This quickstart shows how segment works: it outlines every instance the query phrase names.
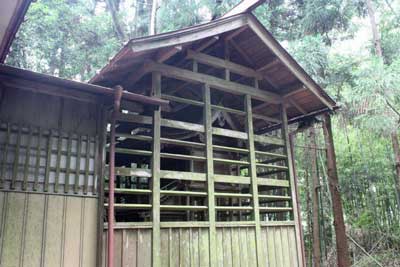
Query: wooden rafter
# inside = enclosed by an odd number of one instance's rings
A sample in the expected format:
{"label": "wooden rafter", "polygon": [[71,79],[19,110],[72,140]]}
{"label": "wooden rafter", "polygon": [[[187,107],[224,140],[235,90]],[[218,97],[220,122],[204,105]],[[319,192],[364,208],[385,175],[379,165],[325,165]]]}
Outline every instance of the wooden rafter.
{"label": "wooden rafter", "polygon": [[[161,63],[167,60],[182,50],[182,46],[178,45],[170,48],[164,51],[159,51],[154,60]],[[145,62],[140,68],[140,69],[132,74],[128,79],[126,83],[130,85],[134,84],[138,81],[149,72],[148,64],[147,66]]]}
{"label": "wooden rafter", "polygon": [[276,40],[272,36],[253,15],[249,14],[248,17],[248,22],[249,26],[258,36],[265,44],[282,62],[308,89],[326,106],[333,111],[334,106],[334,102],[327,97],[322,95],[322,91],[319,87],[298,64]]}

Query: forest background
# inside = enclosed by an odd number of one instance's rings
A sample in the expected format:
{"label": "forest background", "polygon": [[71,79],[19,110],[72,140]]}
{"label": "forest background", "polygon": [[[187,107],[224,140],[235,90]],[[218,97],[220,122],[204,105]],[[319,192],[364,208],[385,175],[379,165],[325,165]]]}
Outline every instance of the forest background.
{"label": "forest background", "polygon": [[[341,192],[353,266],[400,266],[400,156],[396,159],[393,147],[397,140],[400,115],[400,0],[269,0],[253,12],[264,25],[328,93],[336,100],[340,107],[333,120],[333,128]],[[165,32],[209,21],[233,7],[240,0],[38,0],[32,3],[14,42],[6,63],[18,67],[65,78],[88,81],[129,39],[155,33]],[[312,235],[318,227],[320,238],[321,266],[335,266],[335,243],[331,205],[327,181],[325,149],[321,126],[317,121],[314,127],[299,132],[295,138],[295,155],[301,202],[306,254],[308,266],[316,266]],[[316,200],[317,206],[312,208]],[[399,171],[396,175],[396,165]]]}

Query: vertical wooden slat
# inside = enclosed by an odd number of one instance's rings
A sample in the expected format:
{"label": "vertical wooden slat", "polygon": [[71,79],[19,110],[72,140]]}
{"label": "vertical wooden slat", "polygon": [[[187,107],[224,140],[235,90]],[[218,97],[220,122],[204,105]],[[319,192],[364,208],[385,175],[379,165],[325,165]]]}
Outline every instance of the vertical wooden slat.
{"label": "vertical wooden slat", "polygon": [[58,193],[59,188],[60,172],[61,157],[62,143],[62,134],[60,130],[58,130],[57,150],[56,167],[55,179],[54,192],[57,193]]}
{"label": "vertical wooden slat", "polygon": [[68,134],[67,150],[66,165],[66,170],[64,186],[64,192],[67,193],[69,192],[70,177],[70,173],[71,167],[70,168],[71,162],[71,156],[72,138],[72,134]]}
{"label": "vertical wooden slat", "polygon": [[93,169],[94,171],[92,185],[92,194],[95,195],[97,194],[97,190],[99,190],[99,186],[97,186],[96,180],[97,182],[99,178],[100,179],[98,175],[99,172],[98,167],[100,162],[98,162],[100,157],[99,156],[99,140],[98,136],[95,137],[94,156]]}
{"label": "vertical wooden slat", "polygon": [[[152,218],[153,222],[152,241],[152,267],[161,267],[160,254],[161,245],[160,232],[160,152],[161,146],[160,142],[161,132],[161,107],[156,107],[154,111],[153,118],[153,137],[152,160]],[[158,72],[152,72],[152,87],[154,96],[161,97],[161,74]]]}
{"label": "vertical wooden slat", "polygon": [[91,137],[87,136],[86,150],[85,161],[85,171],[84,182],[83,193],[86,194],[88,193],[88,186],[89,172],[90,154],[90,142],[91,144],[90,138]]}
{"label": "vertical wooden slat", "polygon": [[232,256],[232,266],[235,267],[240,267],[240,261],[241,253],[240,246],[239,231],[238,233],[239,227],[232,227],[231,230],[231,238]]}
{"label": "vertical wooden slat", "polygon": [[82,140],[81,135],[78,135],[77,142],[77,148],[76,165],[74,187],[74,193],[77,194],[79,190],[80,171],[81,151],[81,144]]}
{"label": "vertical wooden slat", "polygon": [[65,229],[64,252],[64,266],[80,266],[80,247],[81,223],[80,225],[81,219],[82,198],[74,197],[66,197],[66,201],[67,203],[66,207],[65,220]]}
{"label": "vertical wooden slat", "polygon": [[6,174],[6,170],[8,153],[10,138],[10,126],[7,122],[6,128],[7,127],[6,133],[6,137],[5,139],[3,155],[2,162],[1,170],[0,175],[0,188],[3,188],[4,186],[4,182]]}
{"label": "vertical wooden slat", "polygon": [[204,228],[200,228],[199,231],[199,266],[210,266],[210,262],[209,245],[209,229]]}
{"label": "vertical wooden slat", "polygon": [[15,186],[18,174],[19,157],[21,141],[21,126],[19,125],[16,126],[18,127],[17,134],[16,147],[14,161],[13,167],[13,171],[12,178],[10,186],[11,189],[15,189]]}
{"label": "vertical wooden slat", "polygon": [[31,143],[32,135],[32,129],[33,128],[29,127],[28,132],[28,137],[26,151],[25,157],[24,174],[22,189],[22,190],[26,190],[27,189],[28,179],[29,168],[30,158]]}
{"label": "vertical wooden slat", "polygon": [[248,254],[247,243],[248,242],[247,235],[246,231],[247,232],[246,228],[238,228],[239,234],[239,241],[240,239],[239,245],[241,254],[240,261],[241,264],[239,265],[242,267],[251,267],[250,263],[248,259],[250,258]]}
{"label": "vertical wooden slat", "polygon": [[161,250],[160,254],[161,260],[161,266],[169,266],[169,229],[162,229],[161,232]]}
{"label": "vertical wooden slat", "polygon": [[99,219],[97,209],[97,199],[93,198],[85,198],[85,210],[84,214],[85,218],[84,222],[83,239],[83,248],[81,253],[83,253],[82,262],[83,267],[89,266],[87,267],[92,267],[96,266],[97,242],[97,222]]}
{"label": "vertical wooden slat", "polygon": [[297,202],[298,201],[295,187],[294,183],[294,177],[293,173],[294,165],[292,158],[290,146],[288,126],[288,122],[286,109],[284,104],[281,105],[282,129],[282,136],[285,142],[285,148],[287,156],[288,170],[290,185],[290,191],[292,199],[293,217],[295,224],[296,245],[299,267],[303,267],[302,257],[301,240],[301,234],[300,227],[302,227],[300,224],[298,214],[299,216],[299,212]]}
{"label": "vertical wooden slat", "polygon": [[252,110],[251,95],[246,95],[245,98],[246,107],[245,107],[247,115],[247,121],[246,128],[248,135],[248,144],[250,164],[251,189],[253,200],[252,202],[253,206],[253,213],[255,224],[255,233],[256,247],[256,251],[258,266],[263,266],[264,259],[261,240],[261,234],[260,217],[259,208],[258,189],[257,176],[256,161],[254,139],[253,119]]}
{"label": "vertical wooden slat", "polygon": [[41,260],[41,248],[43,236],[43,220],[45,204],[45,195],[41,194],[29,194],[28,197],[27,215],[26,222],[25,238],[24,245],[23,266],[40,266]]}
{"label": "vertical wooden slat", "polygon": [[8,198],[8,204],[6,208],[7,216],[4,224],[3,241],[1,254],[2,258],[1,266],[13,267],[19,266],[20,257],[21,253],[21,243],[23,236],[23,230],[24,210],[26,194],[22,193],[9,193]]}
{"label": "vertical wooden slat", "polygon": [[204,93],[204,116],[205,128],[206,150],[206,156],[207,160],[206,167],[207,187],[208,197],[207,199],[208,203],[208,209],[209,231],[209,241],[210,265],[211,267],[216,266],[216,242],[215,207],[214,184],[214,170],[213,159],[212,136],[212,124],[211,101],[211,94],[209,85],[205,84],[204,87]]}
{"label": "vertical wooden slat", "polygon": [[275,267],[277,266],[276,259],[275,244],[274,227],[268,227],[266,228],[267,236],[267,247],[268,255],[269,267]]}
{"label": "vertical wooden slat", "polygon": [[39,178],[40,163],[41,155],[41,144],[42,134],[42,130],[39,126],[38,131],[38,133],[36,151],[36,161],[35,168],[34,179],[33,190],[36,191],[37,191],[38,184]]}
{"label": "vertical wooden slat", "polygon": [[52,146],[52,142],[53,132],[51,129],[49,132],[47,146],[47,154],[45,172],[44,191],[46,192],[48,191],[49,183],[49,179],[51,164]]}

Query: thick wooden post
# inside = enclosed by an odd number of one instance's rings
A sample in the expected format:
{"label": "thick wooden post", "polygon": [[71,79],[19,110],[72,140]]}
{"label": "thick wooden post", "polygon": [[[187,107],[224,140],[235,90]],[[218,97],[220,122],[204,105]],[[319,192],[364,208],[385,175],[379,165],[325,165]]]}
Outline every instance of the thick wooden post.
{"label": "thick wooden post", "polygon": [[343,211],[341,199],[339,189],[339,183],[336,164],[336,158],[333,139],[331,124],[331,119],[329,114],[324,114],[324,120],[323,127],[325,140],[327,151],[327,156],[328,180],[329,188],[331,193],[332,201],[332,206],[334,218],[334,225],[336,237],[337,255],[337,261],[338,267],[348,267],[351,265],[350,262],[349,253],[344,220],[343,215]]}
{"label": "thick wooden post", "polygon": [[301,212],[299,200],[298,180],[297,177],[295,162],[294,137],[296,136],[292,133],[293,134],[289,134],[290,153],[292,164],[293,182],[293,186],[295,190],[296,201],[297,217],[297,222],[296,222],[299,226],[300,244],[301,252],[300,250],[302,261],[303,266],[306,266],[305,248],[304,245],[304,236],[303,229],[301,223],[302,221],[301,216]]}
{"label": "thick wooden post", "polygon": [[[114,107],[111,118],[110,146],[109,155],[109,189],[108,212],[108,267],[114,267],[114,192],[115,170],[115,139],[116,135],[115,130],[116,122],[116,118],[120,108],[120,102],[123,89],[119,85],[115,90],[114,103]],[[80,147],[80,140],[78,137],[78,148]],[[80,154],[80,149],[78,150],[78,158]]]}
{"label": "thick wooden post", "polygon": [[311,174],[313,183],[312,190],[312,225],[313,243],[312,241],[313,249],[313,261],[314,267],[319,267],[321,262],[321,256],[320,235],[319,212],[319,194],[318,194],[320,186],[319,179],[317,172],[317,155],[316,144],[315,129],[313,125],[309,129],[309,134],[311,150]]}
{"label": "thick wooden post", "polygon": [[210,89],[209,85],[205,84],[204,87],[204,123],[205,129],[206,151],[206,156],[207,160],[206,167],[207,187],[208,191],[208,209],[209,231],[209,243],[210,267],[217,266],[216,249],[216,227],[215,223],[216,219],[215,208],[214,183],[214,173],[213,158],[212,135],[212,125],[211,102],[211,96]]}
{"label": "thick wooden post", "polygon": [[288,128],[288,122],[285,104],[281,105],[282,129],[282,138],[284,138],[285,144],[285,150],[287,155],[288,169],[289,178],[290,184],[290,191],[292,199],[293,217],[295,224],[296,241],[298,261],[299,263],[299,267],[303,267],[303,251],[301,245],[302,240],[301,237],[301,229],[300,231],[301,225],[299,219],[299,212],[297,204],[298,200],[296,192],[296,188],[295,181],[293,173],[294,168],[294,164],[292,160],[292,153],[290,148],[290,144]]}
{"label": "thick wooden post", "polygon": [[[155,108],[153,116],[153,137],[152,158],[152,162],[151,166],[152,170],[152,220],[153,224],[152,233],[152,267],[161,267],[160,255],[161,245],[160,233],[161,235],[160,224],[160,153],[161,147],[160,143],[161,131],[161,109],[159,106]],[[158,72],[152,72],[152,88],[154,96],[161,97],[161,74]]]}
{"label": "thick wooden post", "polygon": [[260,217],[259,208],[258,187],[257,178],[256,161],[254,139],[253,119],[252,110],[251,95],[245,95],[245,107],[247,115],[247,122],[246,127],[248,135],[248,144],[250,164],[251,189],[253,201],[253,213],[255,224],[256,244],[257,266],[264,266],[265,259],[264,259],[261,240],[261,234]]}

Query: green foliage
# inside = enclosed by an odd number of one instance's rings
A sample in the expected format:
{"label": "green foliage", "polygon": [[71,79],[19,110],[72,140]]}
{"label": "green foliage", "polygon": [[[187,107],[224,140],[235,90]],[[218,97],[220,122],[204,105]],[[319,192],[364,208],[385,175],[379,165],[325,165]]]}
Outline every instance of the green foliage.
{"label": "green foliage", "polygon": [[41,0],[32,4],[26,16],[26,21],[20,31],[12,47],[12,51],[7,59],[7,63],[40,72],[63,77],[85,80],[93,76],[96,70],[102,67],[109,57],[113,55],[118,49],[119,45],[117,40],[113,37],[110,16],[104,12],[95,13],[95,8],[90,2],[82,0],[73,1],[63,0]]}
{"label": "green foliage", "polygon": [[289,45],[288,50],[291,54],[297,61],[301,63],[302,67],[321,85],[325,85],[326,74],[325,70],[327,69],[328,61],[328,50],[323,40],[322,36],[318,35],[312,36],[313,35],[308,35],[296,41],[292,41]]}

